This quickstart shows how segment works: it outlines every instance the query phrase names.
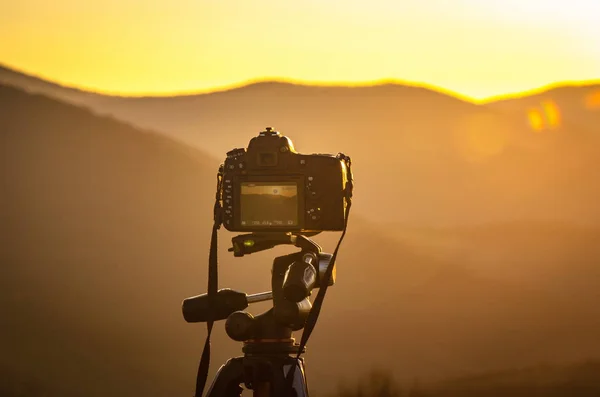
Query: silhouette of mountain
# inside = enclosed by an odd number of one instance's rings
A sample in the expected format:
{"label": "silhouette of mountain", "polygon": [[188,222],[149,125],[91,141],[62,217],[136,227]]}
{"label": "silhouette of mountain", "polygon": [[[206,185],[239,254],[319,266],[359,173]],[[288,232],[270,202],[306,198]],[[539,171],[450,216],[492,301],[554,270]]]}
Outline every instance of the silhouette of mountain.
{"label": "silhouette of mountain", "polygon": [[596,204],[600,198],[596,189],[589,184],[600,147],[599,137],[572,130],[570,134],[541,136],[533,132],[520,116],[509,116],[422,88],[393,85],[361,88],[307,87],[276,83],[263,83],[221,93],[173,98],[122,99],[111,113],[137,124],[162,130],[175,131],[181,139],[212,151],[216,155],[247,144],[248,133],[272,124],[293,138],[298,150],[304,152],[327,152],[333,149],[351,155],[356,166],[354,171],[359,188],[373,194],[357,196],[355,210],[374,220],[394,219],[408,224],[448,225],[499,221],[509,219],[560,219],[580,222],[600,218]]}
{"label": "silhouette of mountain", "polygon": [[[409,225],[445,226],[528,219],[594,222],[600,219],[600,189],[591,184],[600,154],[600,135],[574,122],[565,122],[563,132],[542,134],[531,129],[525,110],[506,111],[498,104],[478,105],[423,87],[394,84],[365,87],[321,87],[271,82],[264,82],[215,93],[172,97],[125,98],[93,95],[89,101],[77,92],[77,100],[100,114],[106,114],[145,128],[155,130],[203,149],[221,159],[230,148],[247,146],[248,139],[269,124],[290,136],[300,152],[325,152],[340,151],[351,155],[356,166],[354,172],[360,189],[371,194],[357,196],[354,209],[376,221],[396,221]],[[52,88],[28,76],[26,84],[31,90],[42,90],[51,95]],[[15,77],[5,70],[0,76],[5,81]],[[584,124],[596,126],[592,120]]]}
{"label": "silhouette of mountain", "polygon": [[30,93],[41,94],[75,104],[83,106],[93,106],[97,103],[101,103],[106,96],[89,92],[75,88],[65,86],[48,81],[44,79],[9,68],[0,64],[0,84],[16,87]]}
{"label": "silhouette of mountain", "polygon": [[[181,299],[204,291],[215,174],[219,161],[205,153],[149,131],[142,131],[115,120],[43,96],[27,94],[12,87],[0,86],[0,170],[1,184],[0,262],[4,266],[0,284],[0,308],[5,326],[0,328],[0,368],[10,368],[0,375],[22,379],[44,395],[129,395],[135,392],[150,395],[182,394],[191,392],[202,342],[202,326],[185,324],[179,310]],[[341,376],[359,375],[366,366],[383,365],[404,376],[443,377],[474,368],[491,369],[550,360],[579,359],[600,354],[597,294],[589,283],[595,277],[588,267],[572,266],[571,281],[562,287],[558,278],[541,284],[536,277],[509,280],[475,272],[455,257],[452,262],[418,252],[395,234],[353,213],[350,228],[338,259],[338,283],[331,290],[308,350],[310,386],[325,391]],[[270,289],[269,270],[273,257],[289,251],[286,247],[233,260],[225,242],[231,235],[220,232],[220,286],[252,292]],[[219,323],[215,338],[212,371],[229,356],[239,354],[239,345],[227,340]],[[339,234],[325,234],[315,239],[330,252]],[[598,263],[598,254],[590,249],[581,253],[588,263]],[[536,254],[519,248],[513,255],[524,253],[533,261]],[[254,314],[267,306],[252,307]],[[584,234],[591,242],[596,234]],[[357,189],[356,199],[366,194]]]}
{"label": "silhouette of mountain", "polygon": [[[182,320],[178,309],[186,283],[185,271],[196,275],[201,244],[208,238],[211,204],[205,199],[207,186],[213,186],[218,162],[198,150],[193,150],[160,135],[141,131],[111,119],[96,117],[90,112],[43,97],[29,95],[12,88],[0,86],[0,154],[2,186],[0,262],[4,269],[0,279],[3,320],[0,364],[13,366],[16,372],[33,374],[51,395],[113,394],[124,395],[143,390],[144,394],[163,395],[180,386],[169,384],[191,382],[177,362],[170,362],[173,342],[183,336],[170,333]],[[186,335],[191,346],[195,346],[192,333]],[[199,284],[190,281],[188,289]]]}
{"label": "silhouette of mountain", "polygon": [[[549,130],[568,131],[574,128],[587,130],[595,135],[600,134],[600,81],[577,84],[565,84],[557,86],[546,87],[532,92],[527,95],[519,94],[512,96],[508,96],[488,101],[485,105],[493,109],[518,116],[527,122],[530,112],[537,112],[542,118],[542,129]],[[547,116],[554,117],[547,112],[548,106],[552,106],[549,111],[553,112],[556,108],[557,125],[553,125]]]}

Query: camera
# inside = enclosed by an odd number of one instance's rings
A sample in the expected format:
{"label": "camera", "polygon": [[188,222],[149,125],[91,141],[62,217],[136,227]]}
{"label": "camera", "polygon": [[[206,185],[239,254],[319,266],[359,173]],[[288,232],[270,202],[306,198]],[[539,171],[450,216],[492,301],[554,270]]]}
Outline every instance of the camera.
{"label": "camera", "polygon": [[301,154],[296,151],[291,140],[268,126],[265,131],[250,140],[247,150],[243,148],[230,150],[223,165],[222,181],[218,197],[222,202],[222,219],[224,227],[229,231],[244,232],[305,232],[340,231],[344,229],[347,204],[345,198],[351,188],[349,170],[349,160],[345,155],[315,154]]}

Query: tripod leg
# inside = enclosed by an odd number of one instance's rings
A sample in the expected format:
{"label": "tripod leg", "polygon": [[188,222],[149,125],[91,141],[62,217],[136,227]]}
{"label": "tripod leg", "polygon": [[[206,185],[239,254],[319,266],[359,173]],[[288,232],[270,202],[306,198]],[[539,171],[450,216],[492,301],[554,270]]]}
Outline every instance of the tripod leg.
{"label": "tripod leg", "polygon": [[243,389],[240,385],[243,381],[243,359],[240,357],[228,360],[218,371],[213,382],[208,391],[206,397],[241,397]]}
{"label": "tripod leg", "polygon": [[293,391],[292,396],[299,397],[308,397],[308,386],[305,375],[305,370],[304,363],[303,359],[296,359],[292,359],[284,365],[284,377],[287,376],[288,371],[290,370],[294,364],[296,367],[294,375],[293,384]]}
{"label": "tripod leg", "polygon": [[[252,388],[254,397],[278,397],[282,396],[289,397],[308,397],[308,389],[305,376],[304,364],[302,359],[297,360],[294,358],[288,357],[283,359],[271,359],[268,361],[259,361],[247,360],[246,365],[252,368]],[[296,367],[293,382],[293,386],[291,396],[286,380],[287,372],[295,365]]]}

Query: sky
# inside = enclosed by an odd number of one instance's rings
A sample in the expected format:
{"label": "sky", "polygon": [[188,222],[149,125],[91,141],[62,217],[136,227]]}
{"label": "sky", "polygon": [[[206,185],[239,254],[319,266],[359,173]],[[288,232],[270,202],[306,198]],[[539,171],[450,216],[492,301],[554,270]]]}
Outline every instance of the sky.
{"label": "sky", "polygon": [[13,0],[0,2],[0,63],[62,84],[104,93],[130,95],[206,92],[258,80],[277,80],[331,84],[363,84],[386,80],[395,80],[439,87],[476,100],[540,87],[559,82],[600,79],[600,0],[229,0],[107,0],[103,1],[57,0]]}

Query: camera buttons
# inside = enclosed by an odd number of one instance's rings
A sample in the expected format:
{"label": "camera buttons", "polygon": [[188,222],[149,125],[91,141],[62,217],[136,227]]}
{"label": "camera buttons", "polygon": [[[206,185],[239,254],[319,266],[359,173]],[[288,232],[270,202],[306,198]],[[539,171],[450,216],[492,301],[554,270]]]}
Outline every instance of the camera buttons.
{"label": "camera buttons", "polygon": [[320,207],[315,207],[317,208],[312,208],[306,211],[309,218],[311,220],[316,222],[316,221],[320,220],[320,214],[321,210]]}

